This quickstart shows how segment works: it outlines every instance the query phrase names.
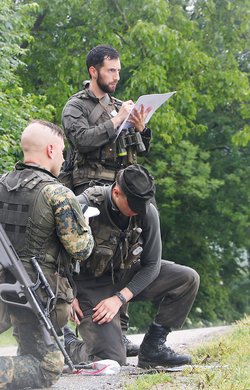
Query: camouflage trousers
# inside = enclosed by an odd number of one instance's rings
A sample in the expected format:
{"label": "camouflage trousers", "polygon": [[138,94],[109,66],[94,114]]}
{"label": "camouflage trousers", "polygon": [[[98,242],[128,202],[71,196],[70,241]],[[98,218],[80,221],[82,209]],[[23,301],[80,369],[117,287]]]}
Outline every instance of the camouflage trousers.
{"label": "camouflage trousers", "polygon": [[64,364],[64,359],[62,354],[57,345],[53,344],[49,346],[44,342],[43,336],[39,327],[39,323],[31,311],[24,309],[11,308],[10,313],[11,320],[13,327],[13,333],[16,338],[18,345],[18,349],[19,355],[10,357],[0,357],[0,389],[23,389],[27,387],[34,388],[42,388],[52,386],[59,378],[62,372]]}

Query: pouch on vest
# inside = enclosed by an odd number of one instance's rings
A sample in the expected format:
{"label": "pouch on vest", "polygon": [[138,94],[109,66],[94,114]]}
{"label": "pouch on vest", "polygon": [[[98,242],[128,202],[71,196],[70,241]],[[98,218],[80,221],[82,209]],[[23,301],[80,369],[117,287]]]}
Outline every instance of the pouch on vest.
{"label": "pouch on vest", "polygon": [[95,275],[97,277],[101,276],[105,271],[110,263],[113,256],[113,252],[110,248],[106,246],[98,245],[95,250],[93,254],[89,259],[89,260],[86,265],[91,273]]}
{"label": "pouch on vest", "polygon": [[[64,277],[61,276],[56,273],[54,274],[47,274],[46,272],[46,278],[52,290],[56,295],[56,301],[64,301],[71,304],[74,300],[74,296],[73,291],[68,280],[68,278]],[[42,293],[44,291],[41,289],[39,289],[39,293],[41,294],[41,298],[46,301],[47,294],[46,296],[46,292]]]}
{"label": "pouch on vest", "polygon": [[126,268],[131,268],[132,264],[136,263],[140,258],[143,250],[143,248],[139,242],[137,242],[129,249],[129,253],[127,257],[124,261],[121,267],[121,268],[128,269]]}

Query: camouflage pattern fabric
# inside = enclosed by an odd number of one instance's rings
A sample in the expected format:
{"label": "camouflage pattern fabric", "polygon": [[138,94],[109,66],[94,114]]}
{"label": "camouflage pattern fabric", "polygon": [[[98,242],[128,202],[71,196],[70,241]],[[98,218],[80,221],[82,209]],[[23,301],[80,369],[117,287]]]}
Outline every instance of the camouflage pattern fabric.
{"label": "camouflage pattern fabric", "polygon": [[39,203],[39,207],[42,212],[48,203],[52,208],[56,227],[57,235],[67,252],[69,254],[77,260],[82,261],[90,255],[93,247],[93,240],[91,231],[84,218],[79,204],[75,196],[72,191],[58,183],[56,184],[47,185],[41,192],[42,198]]}
{"label": "camouflage pattern fabric", "polygon": [[15,334],[19,345],[19,356],[7,357],[0,357],[0,388],[15,389],[23,389],[27,387],[36,388],[50,387],[58,380],[62,372],[64,364],[64,358],[56,343],[48,346],[45,343],[37,320],[31,311],[24,309],[11,308],[11,319],[15,330]]}
{"label": "camouflage pattern fabric", "polygon": [[[46,268],[55,271],[57,270],[57,261],[62,243],[70,256],[81,261],[88,257],[92,249],[93,243],[91,232],[81,211],[80,205],[72,191],[65,187],[55,178],[51,181],[49,174],[44,171],[36,176],[37,172],[35,167],[26,168],[24,164],[19,166],[19,169],[7,175],[5,179],[0,184],[1,201],[6,205],[0,209],[0,222],[9,226],[8,235],[18,254],[22,262],[26,265],[30,264],[30,258],[33,256],[39,257],[40,264],[44,272]],[[20,209],[27,211],[11,210],[12,203],[20,205]],[[21,183],[17,189],[16,190],[17,183]],[[27,181],[22,180],[25,175]]]}

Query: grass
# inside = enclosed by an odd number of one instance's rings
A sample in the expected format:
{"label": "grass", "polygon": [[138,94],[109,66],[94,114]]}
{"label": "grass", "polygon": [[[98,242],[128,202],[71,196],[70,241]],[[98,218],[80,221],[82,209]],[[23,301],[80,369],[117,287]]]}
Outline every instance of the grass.
{"label": "grass", "polygon": [[232,333],[222,337],[215,341],[210,343],[206,346],[201,347],[196,351],[197,361],[207,364],[216,364],[217,368],[208,370],[202,367],[198,373],[198,383],[200,389],[207,388],[214,390],[250,390],[250,317],[246,317],[234,325]]}
{"label": "grass", "polygon": [[138,379],[132,384],[127,386],[125,389],[128,390],[148,390],[157,385],[160,383],[163,386],[167,386],[164,388],[167,388],[168,383],[172,382],[172,379],[170,375],[163,373],[159,373],[151,375],[147,374],[146,374],[142,376]]}
{"label": "grass", "polygon": [[124,390],[142,390],[146,389],[155,390],[159,389],[162,390],[168,389],[177,390],[201,390],[205,389],[214,390],[250,390],[250,317],[247,317],[242,320],[234,324],[232,332],[218,338],[211,342],[207,342],[192,352],[194,360],[194,365],[190,370],[190,367],[179,373],[171,373],[171,376],[164,374],[145,375],[126,387]]}
{"label": "grass", "polygon": [[3,347],[16,345],[16,341],[14,337],[12,335],[12,327],[5,332],[1,334],[0,335],[0,347]]}

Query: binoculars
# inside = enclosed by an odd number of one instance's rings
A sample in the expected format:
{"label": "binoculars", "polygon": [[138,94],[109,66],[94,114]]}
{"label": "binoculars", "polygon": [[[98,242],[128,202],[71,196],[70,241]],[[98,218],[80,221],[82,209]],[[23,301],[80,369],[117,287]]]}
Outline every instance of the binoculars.
{"label": "binoculars", "polygon": [[134,128],[129,128],[126,132],[122,131],[118,137],[117,142],[117,154],[119,157],[126,156],[127,154],[127,148],[131,146],[135,146],[138,153],[144,152],[146,149],[141,136],[140,132],[136,132]]}

